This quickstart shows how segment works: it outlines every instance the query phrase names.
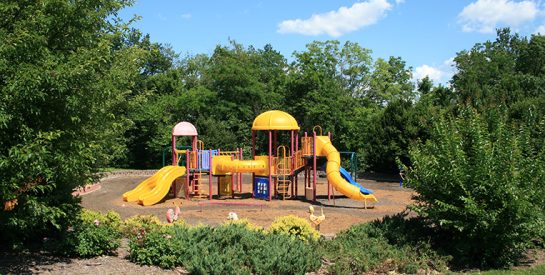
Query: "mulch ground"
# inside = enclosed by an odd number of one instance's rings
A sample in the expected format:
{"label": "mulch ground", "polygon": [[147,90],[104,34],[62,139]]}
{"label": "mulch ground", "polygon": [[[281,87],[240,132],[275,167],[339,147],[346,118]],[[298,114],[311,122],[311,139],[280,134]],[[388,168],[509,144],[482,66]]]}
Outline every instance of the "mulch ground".
{"label": "mulch ground", "polygon": [[[134,202],[123,202],[122,194],[132,189],[150,175],[125,175],[111,176],[102,180],[100,189],[90,193],[82,195],[82,206],[89,209],[103,211],[113,210],[117,212],[124,218],[135,215],[148,214],[156,215],[162,220],[166,222],[166,213],[168,209],[178,205],[181,209],[180,217],[190,224],[200,224],[217,225],[226,221],[229,212],[236,212],[239,218],[247,218],[250,222],[267,228],[277,216],[294,215],[307,219],[309,206],[313,205],[318,216],[322,207],[326,219],[321,225],[321,233],[325,235],[332,235],[355,224],[382,218],[387,215],[392,215],[403,211],[411,201],[413,190],[405,188],[400,188],[398,182],[373,180],[358,180],[365,187],[373,190],[379,202],[375,204],[369,204],[366,210],[362,202],[349,199],[336,192],[334,198],[328,200],[327,193],[327,182],[324,178],[320,178],[317,184],[317,202],[310,202],[303,199],[303,179],[299,178],[299,197],[293,199],[266,201],[251,198],[251,175],[245,175],[243,182],[243,193],[240,197],[209,200],[205,199],[195,199],[187,200],[170,196],[160,203],[152,206],[141,206]],[[217,194],[217,185],[214,179],[213,194]],[[204,178],[204,187],[208,191],[208,179]]]}

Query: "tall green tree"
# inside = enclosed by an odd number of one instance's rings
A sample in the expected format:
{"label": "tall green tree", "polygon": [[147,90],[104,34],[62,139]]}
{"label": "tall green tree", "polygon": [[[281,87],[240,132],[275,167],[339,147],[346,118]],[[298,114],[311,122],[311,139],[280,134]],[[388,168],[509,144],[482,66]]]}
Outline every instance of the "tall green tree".
{"label": "tall green tree", "polygon": [[232,40],[228,46],[217,46],[210,59],[209,67],[204,76],[205,87],[217,94],[217,100],[210,108],[215,110],[213,116],[222,123],[240,139],[235,146],[241,146],[249,142],[251,122],[258,114],[266,110],[279,108],[283,93],[284,71],[287,65],[284,57],[269,45],[265,46],[263,50],[257,50],[251,46],[247,48]]}
{"label": "tall green tree", "polygon": [[122,134],[128,122],[119,115],[119,110],[127,108],[125,99],[139,70],[135,61],[141,57],[139,51],[130,47],[116,48],[114,43],[126,28],[116,17],[117,12],[131,2],[120,0],[67,1],[61,0],[44,0],[39,1],[1,1],[0,7],[0,119],[0,201],[16,203],[15,207],[9,211],[0,211],[1,243],[11,243],[41,237],[63,227],[78,207],[78,200],[71,195],[72,190],[91,181],[98,168],[106,166],[111,158],[123,150]]}
{"label": "tall green tree", "polygon": [[311,130],[314,125],[321,125],[334,134],[341,133],[347,122],[356,103],[356,98],[360,98],[368,85],[371,60],[370,51],[361,47],[357,44],[348,42],[341,47],[340,41],[315,41],[307,45],[307,51],[294,53],[295,61],[291,64],[289,74],[287,102],[291,112],[303,125],[306,130]]}
{"label": "tall green tree", "polygon": [[526,97],[526,90],[522,88],[520,71],[517,67],[517,62],[522,51],[527,48],[528,43],[527,39],[511,33],[509,29],[502,29],[497,31],[497,37],[495,41],[488,41],[484,43],[478,43],[472,49],[458,53],[454,60],[456,65],[457,71],[452,80],[453,86],[457,93],[458,103],[462,104],[469,103],[479,110],[491,108],[495,108],[500,105],[508,105],[522,97]]}
{"label": "tall green tree", "polygon": [[399,57],[390,57],[387,61],[381,58],[377,59],[374,66],[369,89],[367,93],[367,97],[380,106],[385,106],[390,102],[397,100],[403,100],[407,101],[415,99],[414,86],[411,81],[412,75],[410,67],[406,67],[406,63]]}

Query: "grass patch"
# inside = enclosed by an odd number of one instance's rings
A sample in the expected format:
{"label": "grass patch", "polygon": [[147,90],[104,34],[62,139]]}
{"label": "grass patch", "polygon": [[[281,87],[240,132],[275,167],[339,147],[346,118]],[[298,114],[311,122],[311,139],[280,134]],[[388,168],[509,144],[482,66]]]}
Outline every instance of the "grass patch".
{"label": "grass patch", "polygon": [[506,274],[513,275],[540,275],[545,274],[545,264],[540,265],[536,266],[526,269],[508,270],[492,270],[480,272],[476,272],[472,274],[494,275],[508,275]]}

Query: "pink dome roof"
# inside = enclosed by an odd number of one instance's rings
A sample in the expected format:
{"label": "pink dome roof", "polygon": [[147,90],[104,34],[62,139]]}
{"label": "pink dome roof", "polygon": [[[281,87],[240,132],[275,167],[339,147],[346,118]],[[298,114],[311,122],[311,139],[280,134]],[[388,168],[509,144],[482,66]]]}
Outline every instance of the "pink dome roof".
{"label": "pink dome roof", "polygon": [[174,136],[198,136],[197,130],[193,124],[184,121],[184,122],[177,123],[173,129],[172,134]]}

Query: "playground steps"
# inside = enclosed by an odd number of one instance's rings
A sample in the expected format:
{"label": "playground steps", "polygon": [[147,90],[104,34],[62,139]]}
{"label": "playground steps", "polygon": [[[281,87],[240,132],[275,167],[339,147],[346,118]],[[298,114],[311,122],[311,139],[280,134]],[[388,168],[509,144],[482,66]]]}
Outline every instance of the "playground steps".
{"label": "playground steps", "polygon": [[277,161],[276,170],[277,175],[276,188],[276,193],[284,199],[291,198],[290,188],[291,184],[290,171],[291,166],[290,160],[290,156],[286,154],[287,150],[286,146],[279,146],[277,150],[277,155],[280,156]]}
{"label": "playground steps", "polygon": [[192,193],[194,198],[205,198],[209,197],[205,194],[203,193],[204,189],[204,187],[201,180],[202,176],[202,173],[194,173],[192,179],[191,178]]}
{"label": "playground steps", "polygon": [[282,196],[283,199],[290,198],[291,198],[290,188],[291,184],[291,180],[286,178],[282,179],[278,179],[277,181],[276,188],[277,194]]}

